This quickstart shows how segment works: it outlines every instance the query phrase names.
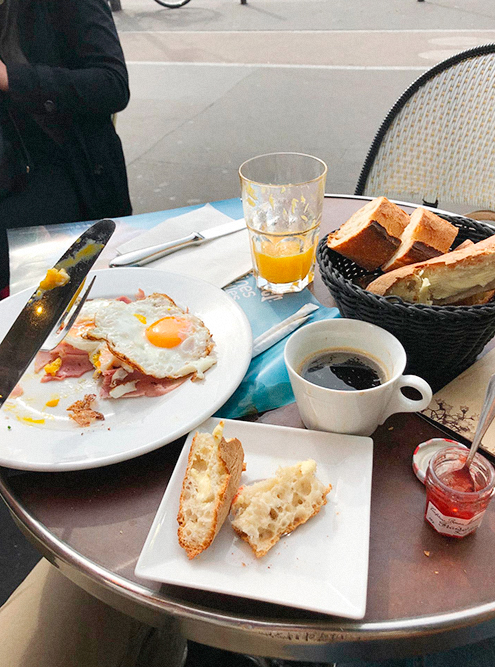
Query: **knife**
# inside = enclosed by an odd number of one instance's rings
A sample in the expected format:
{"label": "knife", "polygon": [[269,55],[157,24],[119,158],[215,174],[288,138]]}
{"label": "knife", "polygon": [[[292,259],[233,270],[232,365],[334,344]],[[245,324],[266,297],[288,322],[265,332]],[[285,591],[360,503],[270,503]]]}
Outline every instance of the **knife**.
{"label": "knife", "polygon": [[115,229],[115,222],[111,220],[100,220],[83,233],[64,254],[53,268],[59,271],[64,268],[69,278],[63,285],[51,287],[40,287],[44,280],[30,298],[0,344],[0,408],[12,391],[52,330],[58,323],[66,308],[77,295],[83,281],[113,233]]}
{"label": "knife", "polygon": [[187,236],[168,242],[147,247],[119,255],[109,262],[109,267],[136,266],[142,266],[181,249],[201,244],[210,240],[233,233],[246,228],[244,219],[232,221],[215,227],[198,232],[193,232]]}

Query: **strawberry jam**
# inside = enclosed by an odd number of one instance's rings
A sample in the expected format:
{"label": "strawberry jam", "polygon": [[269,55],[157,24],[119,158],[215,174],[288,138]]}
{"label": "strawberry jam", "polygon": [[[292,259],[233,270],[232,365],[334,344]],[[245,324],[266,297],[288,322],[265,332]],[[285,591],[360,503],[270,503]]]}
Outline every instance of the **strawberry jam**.
{"label": "strawberry jam", "polygon": [[468,474],[466,469],[461,470],[467,458],[468,450],[455,446],[440,449],[431,459],[426,474],[425,483],[427,494],[425,516],[426,521],[441,534],[459,538],[472,533],[480,524],[494,490],[495,480],[495,470],[488,460],[479,454],[475,455]]}

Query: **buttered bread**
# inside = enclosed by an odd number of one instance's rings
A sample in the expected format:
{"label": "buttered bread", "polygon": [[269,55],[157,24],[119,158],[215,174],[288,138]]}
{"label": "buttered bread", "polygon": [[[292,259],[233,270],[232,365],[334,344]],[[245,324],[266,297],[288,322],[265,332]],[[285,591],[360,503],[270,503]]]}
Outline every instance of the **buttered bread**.
{"label": "buttered bread", "polygon": [[244,464],[244,452],[240,441],[236,438],[224,439],[223,434],[224,423],[220,422],[212,434],[196,432],[192,442],[180,498],[180,506],[177,519],[179,524],[178,533],[179,544],[186,552],[189,559],[194,558],[210,546],[228,515],[232,500],[239,486]]}

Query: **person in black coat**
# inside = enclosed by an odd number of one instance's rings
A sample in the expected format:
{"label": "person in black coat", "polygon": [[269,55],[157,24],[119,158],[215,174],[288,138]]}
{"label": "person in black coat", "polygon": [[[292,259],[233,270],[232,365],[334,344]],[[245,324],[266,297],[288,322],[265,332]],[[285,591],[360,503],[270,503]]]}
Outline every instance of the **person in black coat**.
{"label": "person in black coat", "polygon": [[112,115],[125,108],[129,100],[128,76],[124,58],[107,0],[4,0],[0,7],[0,289],[8,285],[8,255],[6,229],[23,226],[44,225],[130,215],[132,211],[129,196],[126,171],[121,142],[115,130]]}

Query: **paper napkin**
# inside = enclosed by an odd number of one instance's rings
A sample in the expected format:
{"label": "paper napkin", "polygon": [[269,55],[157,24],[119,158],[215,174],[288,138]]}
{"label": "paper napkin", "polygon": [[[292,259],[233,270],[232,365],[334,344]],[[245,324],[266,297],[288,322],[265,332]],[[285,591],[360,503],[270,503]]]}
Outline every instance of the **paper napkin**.
{"label": "paper napkin", "polygon": [[[472,441],[477,427],[486,391],[490,377],[495,373],[495,350],[491,350],[434,395],[430,404],[423,412],[426,416],[453,431]],[[482,440],[481,448],[495,456],[495,421],[488,429]]]}
{"label": "paper napkin", "polygon": [[[202,279],[222,288],[249,272],[252,266],[247,229],[209,241],[201,245],[180,250],[146,265],[147,268],[159,269],[170,272]],[[177,239],[196,231],[202,231],[228,222],[233,219],[208,204],[201,208],[167,220],[141,235],[118,247],[117,253],[121,254]]]}
{"label": "paper napkin", "polygon": [[[253,358],[246,374],[239,387],[230,399],[217,412],[215,416],[225,418],[236,418],[259,413],[287,405],[295,400],[284,360],[284,350],[290,330],[284,329],[286,336]],[[225,291],[241,306],[249,320],[255,341],[262,339],[268,331],[273,331],[302,310],[303,318],[310,322],[339,317],[338,308],[328,308],[320,304],[307,288],[298,293],[272,294],[257,288],[255,277],[251,274],[234,282]]]}

